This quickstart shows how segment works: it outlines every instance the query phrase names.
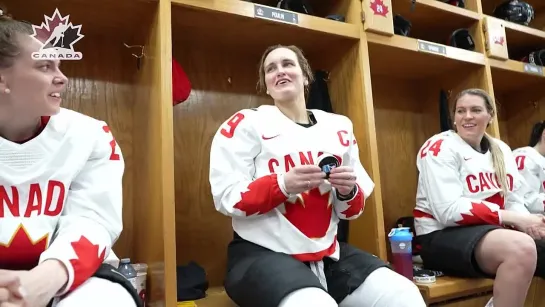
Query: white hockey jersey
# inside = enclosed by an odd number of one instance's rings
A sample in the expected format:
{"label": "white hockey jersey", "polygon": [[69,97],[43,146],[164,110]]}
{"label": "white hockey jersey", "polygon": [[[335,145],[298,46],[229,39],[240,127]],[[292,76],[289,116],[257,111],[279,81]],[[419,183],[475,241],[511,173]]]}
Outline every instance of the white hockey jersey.
{"label": "white hockey jersey", "polygon": [[524,196],[525,202],[530,212],[535,213],[544,213],[545,207],[545,157],[540,154],[535,148],[527,146],[514,150],[513,152],[520,173],[523,177],[527,186],[527,191]]}
{"label": "white hockey jersey", "polygon": [[[210,156],[210,170],[209,179],[216,210],[231,217],[234,230],[244,239],[277,252],[289,254],[302,261],[318,261],[325,257],[337,260],[339,256],[338,242],[336,238],[339,219],[355,219],[362,214],[365,200],[374,189],[374,184],[360,162],[358,146],[354,137],[352,123],[347,117],[311,109],[317,123],[310,127],[304,127],[290,120],[275,106],[264,105],[254,109],[245,109],[238,112],[220,126],[213,139]],[[328,182],[319,187],[288,198],[281,190],[279,183],[285,173],[296,165],[316,164],[319,157],[325,153],[333,154],[345,165],[352,166],[357,176],[358,193],[349,201],[340,201],[336,196],[336,192]]]}
{"label": "white hockey jersey", "polygon": [[514,157],[509,146],[499,139],[493,139],[500,147],[504,154],[509,192],[505,198],[500,195],[501,189],[494,170],[490,151],[479,153],[468,144],[454,131],[446,131],[430,137],[422,146],[417,154],[416,162],[419,173],[418,185],[416,199],[416,206],[413,212],[415,220],[415,231],[418,236],[448,227],[464,225],[492,224],[501,225],[500,209],[528,212],[522,197],[523,189],[523,180],[518,172]]}
{"label": "white hockey jersey", "polygon": [[119,147],[106,123],[66,109],[62,109],[58,114],[50,117],[42,132],[34,138],[22,144],[15,143],[0,137],[0,269],[29,269],[48,259],[60,260],[68,270],[68,283],[57,295],[61,295],[76,288],[93,275],[106,258],[115,256],[110,250],[122,230],[122,178],[124,170],[124,161]]}

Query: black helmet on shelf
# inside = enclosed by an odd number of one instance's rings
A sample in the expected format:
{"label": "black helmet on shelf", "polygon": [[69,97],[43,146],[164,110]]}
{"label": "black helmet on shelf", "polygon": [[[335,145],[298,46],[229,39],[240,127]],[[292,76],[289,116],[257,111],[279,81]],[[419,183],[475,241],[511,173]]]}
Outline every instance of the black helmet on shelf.
{"label": "black helmet on shelf", "polygon": [[531,5],[526,2],[518,0],[507,0],[495,8],[493,13],[494,17],[505,20],[515,23],[527,26],[534,19],[535,15],[534,9]]}
{"label": "black helmet on shelf", "polygon": [[468,29],[464,28],[460,28],[451,33],[446,44],[457,48],[473,51],[475,50],[475,42]]}
{"label": "black helmet on shelf", "polygon": [[393,19],[394,29],[394,33],[398,35],[404,36],[408,36],[412,27],[412,23],[409,20],[398,14],[396,14]]}
{"label": "black helmet on shelf", "polygon": [[545,49],[541,49],[541,50],[532,51],[526,56],[521,59],[522,62],[530,63],[536,65],[541,66],[545,66]]}

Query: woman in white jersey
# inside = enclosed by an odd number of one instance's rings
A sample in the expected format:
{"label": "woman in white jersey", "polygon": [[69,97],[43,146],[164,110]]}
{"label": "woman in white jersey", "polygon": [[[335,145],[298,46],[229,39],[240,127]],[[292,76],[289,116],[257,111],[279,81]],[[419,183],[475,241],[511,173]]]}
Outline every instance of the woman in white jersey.
{"label": "woman in white jersey", "polygon": [[454,112],[454,129],[433,136],[424,143],[417,155],[417,164],[419,175],[416,207],[413,213],[415,218],[416,241],[421,247],[420,254],[426,268],[441,271],[448,275],[466,277],[495,277],[493,307],[522,307],[534,273],[540,276],[545,276],[543,245],[541,238],[545,237],[545,225],[543,216],[530,214],[522,198],[524,189],[523,180],[518,172],[514,157],[510,149],[505,143],[486,134],[486,129],[492,121],[495,113],[491,98],[485,91],[478,89],[469,89],[461,92],[455,99]]}
{"label": "woman in white jersey", "polygon": [[[394,272],[379,258],[337,240],[337,226],[340,219],[355,219],[363,213],[366,198],[371,194],[374,185],[360,162],[358,145],[354,137],[352,123],[347,117],[316,110],[307,110],[305,94],[313,80],[312,72],[300,49],[294,46],[272,46],[265,51],[260,63],[259,84],[274,101],[274,105],[263,105],[255,109],[244,109],[235,114],[220,126],[212,142],[210,158],[210,182],[215,205],[218,211],[232,218],[234,237],[228,248],[228,259],[225,289],[237,305],[243,307],[303,307],[307,306],[410,307],[424,307],[425,303],[413,282]],[[327,167],[334,167],[326,181]],[[325,168],[319,167],[321,161],[327,161]]]}
{"label": "woman in white jersey", "polygon": [[524,196],[524,198],[529,210],[534,213],[543,213],[545,209],[545,136],[544,132],[545,128],[545,121],[541,121],[536,123],[535,123],[532,129],[528,146],[517,149],[513,151],[519,172],[524,178],[528,188]]}
{"label": "woman in white jersey", "polygon": [[126,279],[116,273],[113,266],[104,263],[108,260],[116,260],[111,248],[121,232],[122,182],[124,167],[122,155],[107,125],[103,122],[60,107],[61,99],[68,80],[59,68],[60,60],[31,56],[40,50],[41,42],[33,38],[32,25],[9,18],[1,8],[0,13],[0,243],[0,306],[25,306],[42,307],[52,304],[58,307],[76,306],[83,307],[131,307],[141,303],[137,294]]}

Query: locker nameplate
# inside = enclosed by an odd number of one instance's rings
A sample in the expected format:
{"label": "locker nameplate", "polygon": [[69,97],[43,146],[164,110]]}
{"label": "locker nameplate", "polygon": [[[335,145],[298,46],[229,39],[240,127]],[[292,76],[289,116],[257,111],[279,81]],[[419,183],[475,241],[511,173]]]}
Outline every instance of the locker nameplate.
{"label": "locker nameplate", "polygon": [[255,4],[254,7],[254,17],[286,23],[293,24],[298,24],[298,14],[296,13],[278,9],[272,7]]}
{"label": "locker nameplate", "polygon": [[417,40],[418,50],[422,51],[436,54],[445,55],[447,54],[446,46],[439,44],[434,43],[421,40]]}
{"label": "locker nameplate", "polygon": [[525,63],[524,66],[524,72],[543,76],[544,75],[543,71],[543,67],[539,66],[529,63]]}

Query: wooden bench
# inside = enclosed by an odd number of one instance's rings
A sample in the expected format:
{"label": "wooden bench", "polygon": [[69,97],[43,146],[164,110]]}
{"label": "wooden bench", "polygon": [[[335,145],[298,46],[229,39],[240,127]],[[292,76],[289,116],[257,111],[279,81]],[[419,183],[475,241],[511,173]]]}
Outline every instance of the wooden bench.
{"label": "wooden bench", "polygon": [[[491,296],[493,280],[489,279],[467,279],[448,277],[439,277],[435,284],[423,285],[417,285],[428,305],[436,306],[455,307],[461,306],[468,307],[484,307]],[[201,307],[238,307],[230,299],[222,287],[212,287],[207,292],[207,297],[199,300],[194,301],[194,304],[185,304],[180,306],[188,307],[192,306]]]}
{"label": "wooden bench", "polygon": [[545,280],[541,278],[533,277],[532,283],[528,292],[526,301],[524,307],[545,307]]}
{"label": "wooden bench", "polygon": [[493,285],[493,279],[469,279],[444,276],[437,278],[436,282],[432,284],[417,284],[428,306],[444,306],[453,307],[457,306],[472,307],[484,307],[492,295]]}
{"label": "wooden bench", "polygon": [[[417,284],[428,306],[433,307],[437,306],[446,307],[484,307],[492,295],[493,283],[493,279],[468,279],[445,276],[437,278],[436,283],[424,285]],[[190,303],[179,305],[185,307],[238,307],[230,299],[222,287],[212,287],[207,292],[207,297]],[[528,293],[527,299],[524,307],[545,307],[545,280],[538,278],[534,278]]]}
{"label": "wooden bench", "polygon": [[[435,307],[435,306],[448,307],[484,307],[492,295],[493,283],[493,279],[467,279],[444,276],[438,278],[435,284],[423,285],[417,284],[428,306]],[[545,279],[534,277],[531,284],[524,307],[545,307]]]}
{"label": "wooden bench", "polygon": [[[234,302],[233,303],[226,293],[223,287],[214,287],[208,289],[207,293],[207,297],[199,300],[194,301],[194,306],[199,307],[238,307]],[[192,306],[188,304],[187,307]]]}

